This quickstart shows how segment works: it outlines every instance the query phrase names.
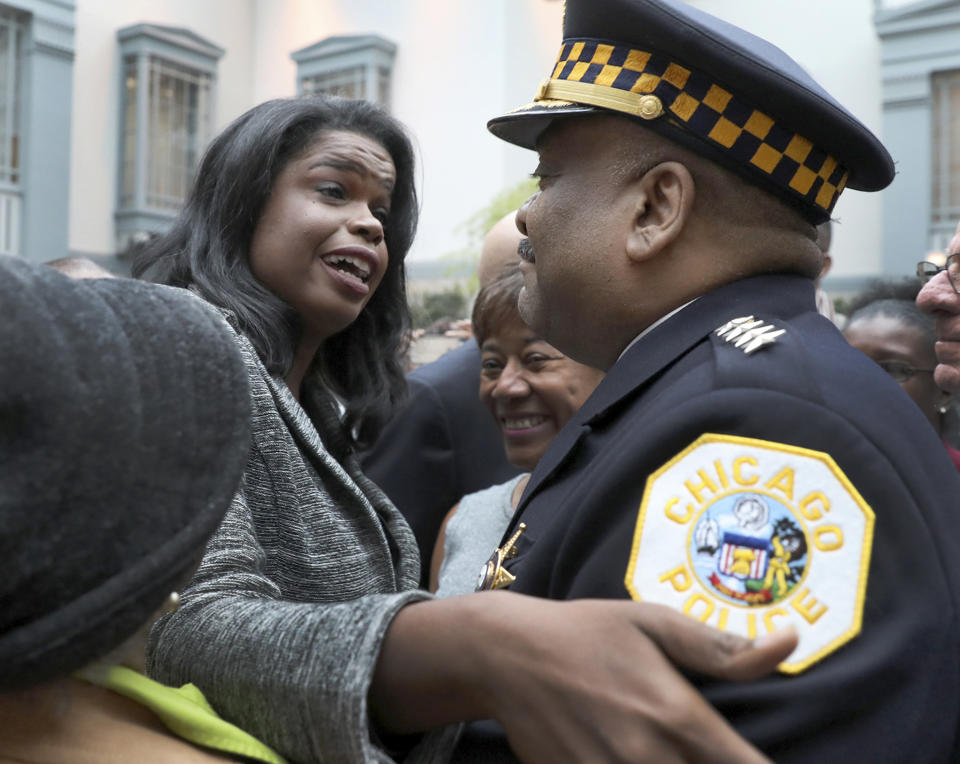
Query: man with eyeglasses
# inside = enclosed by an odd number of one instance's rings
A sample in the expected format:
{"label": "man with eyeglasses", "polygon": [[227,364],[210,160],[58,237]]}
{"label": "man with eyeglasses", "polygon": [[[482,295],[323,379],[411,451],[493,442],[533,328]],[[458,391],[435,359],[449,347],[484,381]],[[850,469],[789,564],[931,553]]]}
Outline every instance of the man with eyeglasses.
{"label": "man with eyeglasses", "polygon": [[960,222],[949,246],[947,259],[943,267],[927,261],[918,262],[917,274],[927,281],[917,298],[917,306],[934,317],[937,339],[935,350],[938,362],[934,372],[934,381],[943,389],[960,394]]}

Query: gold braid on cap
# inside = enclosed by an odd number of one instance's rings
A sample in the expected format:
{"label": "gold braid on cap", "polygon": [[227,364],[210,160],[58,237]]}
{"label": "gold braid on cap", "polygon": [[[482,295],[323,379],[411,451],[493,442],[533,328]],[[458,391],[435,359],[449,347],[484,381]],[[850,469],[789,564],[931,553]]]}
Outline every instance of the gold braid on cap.
{"label": "gold braid on cap", "polygon": [[777,124],[773,118],[751,106],[707,77],[657,54],[590,39],[571,39],[564,42],[551,78],[543,82],[531,106],[571,103],[595,106],[651,120],[667,115],[672,123],[704,139],[737,163],[752,168],[776,186],[830,214],[850,174],[836,159],[815,146],[806,138]]}

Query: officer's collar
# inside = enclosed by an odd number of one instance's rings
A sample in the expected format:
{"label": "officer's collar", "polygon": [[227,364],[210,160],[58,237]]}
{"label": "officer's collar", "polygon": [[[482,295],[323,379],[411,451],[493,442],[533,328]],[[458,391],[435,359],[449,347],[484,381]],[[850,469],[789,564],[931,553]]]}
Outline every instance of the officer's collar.
{"label": "officer's collar", "polygon": [[788,318],[805,311],[815,311],[813,280],[802,276],[787,274],[765,274],[751,277],[724,285],[694,300],[660,319],[641,333],[621,355],[592,394],[571,421],[583,424],[591,422],[635,390],[726,321],[744,315],[774,318]]}
{"label": "officer's collar", "polygon": [[691,300],[674,309],[658,319],[636,336],[624,349],[618,357],[618,362],[629,351],[632,346],[657,327],[698,299],[700,298],[696,297]]}

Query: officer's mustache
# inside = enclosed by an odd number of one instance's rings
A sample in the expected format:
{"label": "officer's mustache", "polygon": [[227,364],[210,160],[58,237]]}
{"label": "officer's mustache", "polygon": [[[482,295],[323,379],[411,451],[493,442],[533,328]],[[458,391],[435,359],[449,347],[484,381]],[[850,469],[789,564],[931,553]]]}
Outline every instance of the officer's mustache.
{"label": "officer's mustache", "polygon": [[535,263],[535,257],[532,245],[529,238],[524,238],[519,242],[517,252],[521,260],[530,263]]}

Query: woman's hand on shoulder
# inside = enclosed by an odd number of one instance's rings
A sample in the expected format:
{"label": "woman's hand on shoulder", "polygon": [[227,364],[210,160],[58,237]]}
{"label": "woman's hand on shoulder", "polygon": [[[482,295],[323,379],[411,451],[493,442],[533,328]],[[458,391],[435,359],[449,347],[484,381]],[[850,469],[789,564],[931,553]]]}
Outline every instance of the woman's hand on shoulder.
{"label": "woman's hand on shoulder", "polygon": [[796,646],[796,634],[790,629],[753,642],[709,628],[673,610],[653,604],[606,600],[552,601],[504,592],[489,592],[409,605],[397,615],[385,641],[370,697],[374,717],[387,730],[408,733],[455,721],[495,717],[504,727],[513,750],[523,762],[586,761],[629,762],[767,762],[766,758],[740,737],[679,672],[678,667],[732,681],[753,679],[772,671]]}
{"label": "woman's hand on shoulder", "polygon": [[590,600],[547,602],[514,595],[521,603],[510,603],[513,650],[497,649],[499,669],[488,668],[489,676],[501,675],[503,685],[495,707],[495,717],[503,724],[515,753],[524,762],[551,762],[555,761],[759,763],[768,760],[740,736],[680,673],[679,667],[733,682],[757,678],[773,670],[797,645],[793,630],[754,642],[707,627],[674,610],[658,605],[625,601]]}

